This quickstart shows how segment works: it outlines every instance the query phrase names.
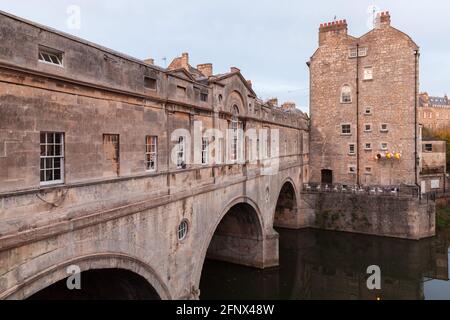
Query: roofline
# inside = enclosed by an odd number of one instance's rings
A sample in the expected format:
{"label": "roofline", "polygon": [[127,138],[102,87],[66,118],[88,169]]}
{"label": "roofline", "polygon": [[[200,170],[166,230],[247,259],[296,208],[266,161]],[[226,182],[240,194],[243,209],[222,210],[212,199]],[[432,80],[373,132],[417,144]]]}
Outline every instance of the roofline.
{"label": "roofline", "polygon": [[250,92],[253,96],[253,97],[257,97],[257,95],[253,89],[249,84],[245,78],[240,71],[234,71],[236,72],[231,72],[223,75],[217,78],[214,78],[210,79],[210,82],[215,83],[213,82],[218,82],[225,79],[235,75],[237,75],[239,76],[246,87]]}
{"label": "roofline", "polygon": [[167,69],[157,66],[148,64],[141,60],[131,56],[112,49],[106,47],[72,35],[44,25],[19,17],[4,11],[0,10],[0,15],[29,25],[46,31],[76,42],[89,46],[96,49],[115,56],[156,70],[162,72],[167,72]]}

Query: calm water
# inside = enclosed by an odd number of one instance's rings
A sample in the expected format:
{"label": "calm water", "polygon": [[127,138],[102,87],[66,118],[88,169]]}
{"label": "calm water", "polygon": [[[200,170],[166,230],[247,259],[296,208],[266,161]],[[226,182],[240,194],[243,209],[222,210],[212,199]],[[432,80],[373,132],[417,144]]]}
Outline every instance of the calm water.
{"label": "calm water", "polygon": [[[419,241],[410,241],[341,233],[311,230],[296,231],[278,230],[280,234],[280,267],[264,271],[219,262],[207,261],[204,268],[201,284],[201,299],[290,299],[294,300],[307,299],[377,299],[450,299],[449,260],[450,230],[440,231],[436,238]],[[379,265],[382,273],[382,289],[378,291],[368,291],[366,284],[367,275],[366,270],[369,265]]]}

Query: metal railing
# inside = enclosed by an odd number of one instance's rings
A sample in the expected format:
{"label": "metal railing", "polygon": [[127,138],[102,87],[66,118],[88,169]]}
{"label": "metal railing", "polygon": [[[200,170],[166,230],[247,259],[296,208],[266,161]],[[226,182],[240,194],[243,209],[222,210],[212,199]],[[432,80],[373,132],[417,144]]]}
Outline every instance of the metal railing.
{"label": "metal railing", "polygon": [[406,197],[420,198],[420,188],[415,186],[402,185],[390,186],[379,186],[375,185],[371,186],[346,185],[340,184],[330,184],[312,183],[308,183],[303,185],[303,192],[310,193],[334,193],[357,194],[364,194],[376,196]]}

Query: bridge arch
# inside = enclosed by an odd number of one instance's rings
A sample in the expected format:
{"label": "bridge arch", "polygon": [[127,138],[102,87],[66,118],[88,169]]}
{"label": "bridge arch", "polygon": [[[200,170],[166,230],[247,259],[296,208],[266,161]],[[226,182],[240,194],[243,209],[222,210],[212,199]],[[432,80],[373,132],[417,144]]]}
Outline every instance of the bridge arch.
{"label": "bridge arch", "polygon": [[79,267],[82,274],[87,271],[96,270],[125,270],[138,276],[147,282],[154,290],[161,300],[171,300],[171,295],[166,285],[153,269],[146,263],[134,257],[123,254],[109,253],[100,253],[100,254],[81,256],[55,265],[27,279],[20,284],[5,292],[0,297],[0,299],[6,299],[21,300],[29,298],[35,294],[67,278],[70,274],[67,273],[67,268],[72,265]]}
{"label": "bridge arch", "polygon": [[[215,260],[220,260],[243,265],[250,266],[262,267],[261,255],[263,252],[263,244],[265,236],[263,217],[257,203],[248,197],[242,196],[234,199],[227,204],[217,217],[214,224],[211,225],[203,242],[196,268],[194,283],[199,286],[201,280],[203,268],[206,258],[209,257]],[[218,234],[222,239],[214,239]],[[248,250],[252,251],[251,255],[248,254]],[[237,250],[232,250],[234,246]]]}
{"label": "bridge arch", "polygon": [[275,227],[286,228],[296,228],[296,222],[298,219],[298,206],[299,202],[298,191],[294,182],[291,178],[286,178],[283,182],[279,191],[273,217],[273,223]]}

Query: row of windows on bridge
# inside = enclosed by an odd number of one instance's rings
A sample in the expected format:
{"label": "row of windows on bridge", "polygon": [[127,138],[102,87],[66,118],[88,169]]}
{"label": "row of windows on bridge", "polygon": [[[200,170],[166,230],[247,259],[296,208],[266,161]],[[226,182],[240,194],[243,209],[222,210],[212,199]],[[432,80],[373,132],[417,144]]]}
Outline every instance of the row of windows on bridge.
{"label": "row of windows on bridge", "polygon": [[[54,49],[46,47],[39,46],[38,57],[38,61],[42,63],[58,66],[64,69],[64,52]],[[158,86],[158,81],[156,76],[144,76],[143,83],[144,89],[157,90]],[[208,102],[208,92],[203,91],[198,88],[194,88],[196,95],[200,101],[204,102]],[[181,98],[187,96],[187,88],[182,86],[178,85],[176,91],[177,96]]]}
{"label": "row of windows on bridge", "polygon": [[[41,185],[47,185],[64,183],[65,149],[64,133],[56,132],[41,132],[40,137],[40,179]],[[104,157],[107,162],[112,165],[112,173],[119,175],[120,163],[120,135],[116,134],[103,134],[103,145]],[[146,172],[156,172],[158,168],[158,136],[145,136],[145,142],[144,159]],[[244,158],[243,151],[243,138],[239,130],[241,124],[238,122],[232,122],[233,133],[231,137],[230,154],[230,159],[231,163],[235,163]],[[187,141],[186,136],[178,136],[176,147],[176,163],[177,169],[186,169]],[[209,165],[210,161],[209,157],[210,153],[209,147],[211,143],[212,138],[203,137],[201,145],[201,165]],[[260,138],[256,142],[256,155],[260,156],[262,152],[264,158],[270,158],[270,140],[267,136],[261,152],[260,149]],[[223,151],[223,139],[221,139],[218,148],[219,159],[222,159]],[[252,153],[249,156],[252,161],[256,158]],[[287,148],[287,141],[284,146]]]}

